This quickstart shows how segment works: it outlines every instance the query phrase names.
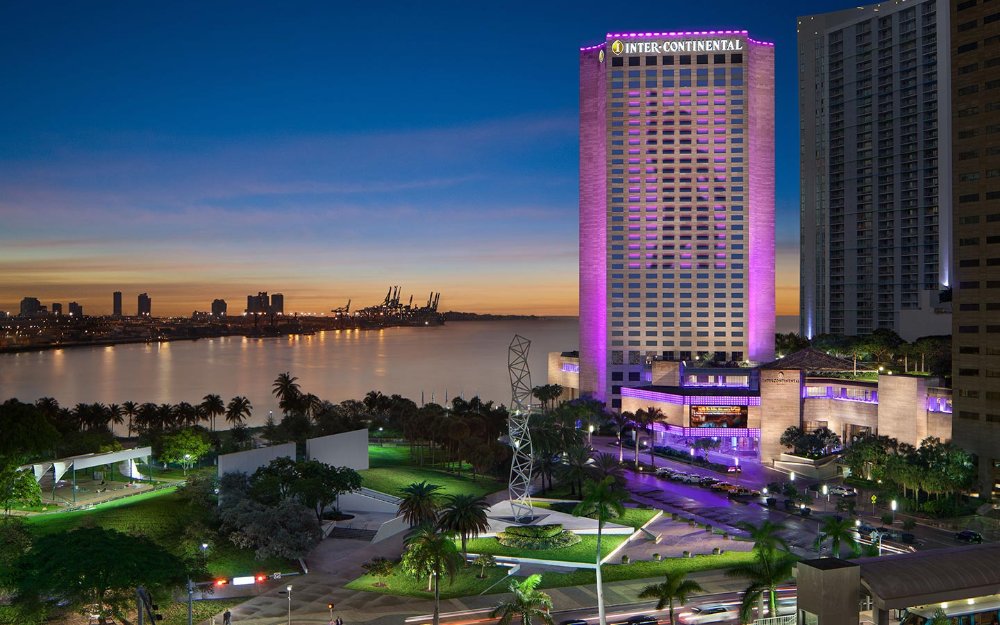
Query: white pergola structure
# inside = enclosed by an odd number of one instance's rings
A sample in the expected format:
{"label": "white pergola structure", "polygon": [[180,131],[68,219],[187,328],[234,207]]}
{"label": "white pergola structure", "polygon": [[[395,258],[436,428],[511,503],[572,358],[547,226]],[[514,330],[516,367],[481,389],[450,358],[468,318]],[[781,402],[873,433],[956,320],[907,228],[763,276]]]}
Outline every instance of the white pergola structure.
{"label": "white pergola structure", "polygon": [[69,471],[72,476],[72,484],[73,502],[76,503],[76,471],[95,467],[115,464],[121,462],[129,462],[129,472],[122,474],[130,478],[140,478],[144,476],[135,473],[135,460],[139,459],[148,463],[151,455],[151,447],[146,447],[103,453],[92,453],[25,465],[22,469],[30,469],[38,483],[51,469],[53,477],[53,493],[56,485]]}

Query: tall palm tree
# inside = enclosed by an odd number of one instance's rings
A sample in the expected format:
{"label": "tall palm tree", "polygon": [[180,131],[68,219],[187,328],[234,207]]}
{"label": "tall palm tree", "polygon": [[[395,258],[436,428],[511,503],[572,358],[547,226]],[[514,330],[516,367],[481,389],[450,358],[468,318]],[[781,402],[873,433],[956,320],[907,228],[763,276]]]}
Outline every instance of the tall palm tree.
{"label": "tall palm tree", "polygon": [[728,577],[749,579],[750,584],[744,591],[740,611],[740,623],[747,623],[751,622],[754,605],[760,605],[758,617],[763,617],[762,605],[766,596],[768,606],[767,613],[768,617],[777,616],[776,590],[778,586],[792,578],[796,561],[795,557],[785,552],[774,550],[755,549],[755,557],[752,561],[735,565],[726,571]]}
{"label": "tall palm tree", "polygon": [[301,395],[301,391],[297,377],[292,376],[289,372],[278,374],[278,376],[272,386],[272,394],[278,399],[279,407],[287,414],[297,407],[298,400]]}
{"label": "tall palm tree", "polygon": [[515,580],[511,582],[509,587],[513,596],[509,599],[498,604],[490,613],[490,618],[499,618],[496,625],[511,625],[516,617],[520,617],[520,625],[531,625],[534,617],[538,618],[547,625],[553,625],[554,621],[550,613],[553,606],[552,601],[549,595],[536,589],[541,579],[541,574],[532,574],[520,582]]}
{"label": "tall palm tree", "polygon": [[686,574],[682,572],[671,573],[667,572],[664,582],[645,586],[638,595],[639,598],[648,599],[658,599],[656,610],[662,610],[666,605],[669,610],[670,625],[675,625],[674,606],[675,600],[682,605],[686,602],[689,595],[705,591],[695,580],[686,579]]}
{"label": "tall palm tree", "polygon": [[406,540],[406,552],[403,558],[404,564],[421,573],[428,575],[434,595],[433,625],[439,625],[440,579],[446,573],[452,582],[462,563],[462,558],[450,534],[437,532],[433,526],[424,524],[411,532]]}
{"label": "tall palm tree", "polygon": [[434,524],[437,520],[439,507],[435,493],[442,487],[422,481],[418,483],[413,483],[401,489],[402,499],[397,512],[413,527],[423,524]]}
{"label": "tall palm tree", "polygon": [[651,465],[655,470],[655,440],[654,433],[656,424],[662,421],[665,417],[661,409],[654,407],[648,407],[646,410],[646,416],[643,425],[645,430],[649,436],[649,452]]}
{"label": "tall palm tree", "polygon": [[105,411],[108,421],[108,423],[112,425],[112,430],[114,425],[124,425],[124,419],[122,407],[117,404],[113,403],[106,406]]}
{"label": "tall palm tree", "polygon": [[209,420],[211,429],[213,432],[216,427],[216,418],[226,413],[226,406],[224,401],[218,394],[208,394],[203,397],[201,405],[202,410]]}
{"label": "tall palm tree", "polygon": [[131,439],[133,428],[133,421],[138,414],[139,406],[133,401],[129,400],[122,403],[122,411],[127,418],[127,437]]}
{"label": "tall palm tree", "polygon": [[610,413],[610,418],[616,433],[619,451],[619,463],[623,462],[624,447],[622,437],[623,431],[628,425],[634,421],[634,416],[631,412]]}
{"label": "tall palm tree", "polygon": [[444,504],[440,511],[438,519],[438,528],[445,531],[458,534],[461,540],[461,548],[464,559],[468,559],[467,541],[469,537],[477,537],[482,533],[488,531],[490,525],[486,512],[489,506],[485,498],[467,494],[446,495]]}
{"label": "tall palm tree", "polygon": [[[650,413],[645,409],[638,409],[633,415],[632,421],[634,428],[635,441],[634,458],[634,464],[637,470],[639,466],[639,461],[640,433],[646,431],[647,424],[650,420]],[[650,447],[652,447],[652,443],[650,440]]]}
{"label": "tall palm tree", "polygon": [[226,409],[226,421],[233,426],[241,425],[252,415],[252,406],[249,400],[244,396],[235,396],[229,402]]}
{"label": "tall palm tree", "polygon": [[624,515],[624,509],[623,502],[627,494],[625,490],[618,487],[610,476],[600,481],[589,481],[584,484],[583,491],[583,500],[574,509],[573,514],[579,516],[590,516],[598,521],[598,527],[596,551],[596,584],[600,625],[607,625],[604,602],[601,567],[602,554],[601,549],[602,534],[603,526],[610,520]]}
{"label": "tall palm tree", "polygon": [[834,557],[840,558],[842,544],[848,546],[852,551],[857,549],[858,543],[855,537],[854,523],[849,519],[840,519],[831,516],[825,518],[819,529],[819,533],[817,537],[817,549],[821,549],[823,544],[828,538],[831,542],[831,552]]}

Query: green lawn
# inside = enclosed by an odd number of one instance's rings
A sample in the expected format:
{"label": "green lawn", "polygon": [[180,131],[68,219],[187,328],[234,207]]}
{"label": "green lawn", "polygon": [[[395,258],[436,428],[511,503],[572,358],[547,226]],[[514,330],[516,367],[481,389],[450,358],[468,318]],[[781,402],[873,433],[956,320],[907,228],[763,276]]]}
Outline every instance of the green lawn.
{"label": "green lawn", "polygon": [[[469,539],[468,544],[468,550],[470,554],[490,554],[496,556],[503,556],[586,563],[594,562],[596,554],[597,535],[581,535],[581,542],[574,545],[559,548],[536,550],[518,549],[501,545],[495,537]],[[602,535],[602,552],[606,555],[628,539],[629,535]]]}
{"label": "green lawn", "polygon": [[[614,524],[630,526],[635,529],[639,529],[655,517],[659,510],[651,509],[630,508],[626,507],[624,516],[609,520]],[[533,501],[532,505],[540,508],[549,509],[572,514],[572,510],[576,506],[577,502],[545,502]],[[595,518],[595,515],[587,515],[591,518]]]}
{"label": "green lawn", "polygon": [[[246,601],[245,597],[235,599],[218,599],[194,601],[192,605],[192,622],[198,623],[209,619],[213,616],[217,616],[216,622],[221,624],[222,620],[221,614],[230,609]],[[162,611],[164,619],[160,621],[160,625],[187,625],[187,602],[168,602]]]}
{"label": "green lawn", "polygon": [[[37,536],[70,531],[86,523],[127,533],[134,533],[146,536],[176,553],[184,528],[192,522],[205,521],[208,511],[200,510],[191,507],[181,500],[174,487],[145,493],[99,505],[93,509],[45,514],[28,517],[27,522]],[[297,564],[280,559],[256,560],[252,551],[239,549],[230,543],[211,536],[205,539],[214,545],[208,555],[207,567],[212,577],[227,577],[257,573],[298,570]]]}
{"label": "green lawn", "polygon": [[[688,558],[675,558],[665,559],[659,562],[647,561],[633,562],[627,565],[617,564],[605,564],[602,568],[603,582],[607,582],[661,577],[670,572],[675,573],[679,572],[688,573],[729,567],[733,565],[748,562],[754,557],[752,552],[728,552],[718,555],[701,555]],[[542,575],[541,588],[554,588],[595,583],[595,571],[585,569],[578,569],[568,573],[547,572]]]}
{"label": "green lawn", "polygon": [[361,471],[363,486],[387,494],[398,496],[400,490],[412,483],[424,481],[441,486],[440,494],[468,494],[483,496],[503,489],[505,484],[491,478],[478,476],[474,480],[467,466],[461,475],[444,470],[443,465],[416,466],[411,458],[409,447],[380,447],[376,445],[369,445],[370,469]]}
{"label": "green lawn", "polygon": [[[451,584],[445,576],[440,589],[442,599],[477,595],[489,588],[491,593],[507,592],[508,584],[500,580],[507,576],[508,568],[499,566],[488,569],[486,579],[477,578],[481,567],[471,566],[461,570]],[[383,581],[387,586],[374,586],[379,579],[366,574],[348,583],[345,588],[352,590],[407,596],[424,599],[433,599],[433,592],[426,592],[427,578],[418,578],[397,570]]]}

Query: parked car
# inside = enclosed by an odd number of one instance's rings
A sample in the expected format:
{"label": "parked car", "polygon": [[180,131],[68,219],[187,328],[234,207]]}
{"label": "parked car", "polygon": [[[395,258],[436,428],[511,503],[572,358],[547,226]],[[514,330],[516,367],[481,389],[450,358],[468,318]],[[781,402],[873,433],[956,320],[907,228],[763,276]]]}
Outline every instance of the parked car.
{"label": "parked car", "polygon": [[731,484],[724,482],[719,481],[711,486],[712,490],[721,491],[728,491],[732,486]]}
{"label": "parked car", "polygon": [[712,486],[720,481],[718,478],[710,477],[701,477],[700,484],[704,486]]}
{"label": "parked car", "polygon": [[699,484],[701,480],[701,476],[695,474],[691,474],[684,478],[683,481],[689,484]]}
{"label": "parked car", "polygon": [[865,524],[856,527],[856,530],[861,537],[866,537],[870,536],[872,532],[877,531],[875,527]]}
{"label": "parked car", "polygon": [[738,615],[733,608],[726,606],[725,605],[705,605],[692,608],[690,612],[682,613],[678,618],[679,622],[688,625],[702,625],[708,623],[712,623],[728,621],[737,621]]}
{"label": "parked car", "polygon": [[742,470],[741,466],[737,465],[731,465],[727,467],[727,472],[730,473],[737,473],[737,474],[742,472]]}
{"label": "parked car", "polygon": [[587,621],[583,619],[572,619],[568,620],[560,621],[560,625],[588,625]]}
{"label": "parked car", "polygon": [[662,477],[669,477],[675,472],[671,469],[661,467],[656,469],[656,475]]}
{"label": "parked car", "polygon": [[631,617],[625,621],[626,625],[657,625],[659,621],[656,617],[648,615],[638,615]]}
{"label": "parked car", "polygon": [[833,495],[836,495],[842,497],[854,497],[858,495],[855,489],[839,485],[829,486],[828,492]]}
{"label": "parked car", "polygon": [[954,537],[956,541],[971,543],[983,543],[983,538],[980,533],[970,530],[963,530],[957,533],[956,533]]}

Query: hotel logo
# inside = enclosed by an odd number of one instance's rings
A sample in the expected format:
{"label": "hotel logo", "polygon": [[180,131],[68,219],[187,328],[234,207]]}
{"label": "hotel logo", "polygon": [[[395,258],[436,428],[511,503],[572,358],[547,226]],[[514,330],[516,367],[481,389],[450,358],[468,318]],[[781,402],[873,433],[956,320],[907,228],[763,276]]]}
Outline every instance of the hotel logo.
{"label": "hotel logo", "polygon": [[614,40],[611,45],[611,50],[614,55],[619,56],[623,53],[624,49],[624,43],[620,40]]}

